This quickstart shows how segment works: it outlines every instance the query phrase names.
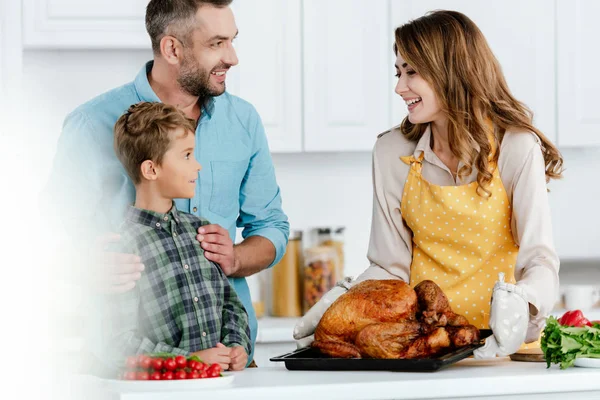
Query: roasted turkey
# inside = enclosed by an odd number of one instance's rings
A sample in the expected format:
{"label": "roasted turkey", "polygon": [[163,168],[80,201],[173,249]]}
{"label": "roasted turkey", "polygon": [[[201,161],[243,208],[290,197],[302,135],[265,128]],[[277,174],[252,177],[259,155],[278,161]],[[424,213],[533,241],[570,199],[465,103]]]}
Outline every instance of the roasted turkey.
{"label": "roasted turkey", "polygon": [[468,322],[467,318],[453,312],[446,296],[438,285],[431,281],[422,281],[414,289],[401,280],[368,280],[355,285],[348,292],[337,299],[325,313],[316,328],[314,341],[312,347],[331,357],[346,358],[375,358],[408,359],[434,357],[456,348],[479,341],[479,330]]}

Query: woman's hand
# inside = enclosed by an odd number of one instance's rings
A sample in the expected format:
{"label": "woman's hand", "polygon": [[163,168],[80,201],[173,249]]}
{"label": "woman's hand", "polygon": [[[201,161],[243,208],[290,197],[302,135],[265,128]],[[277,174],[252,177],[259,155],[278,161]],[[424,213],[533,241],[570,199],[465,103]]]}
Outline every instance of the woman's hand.
{"label": "woman's hand", "polygon": [[515,353],[525,341],[528,327],[529,317],[529,307],[526,296],[523,290],[515,285],[504,282],[504,273],[499,273],[499,280],[494,287],[490,315],[490,326],[493,332],[493,336],[488,337],[484,346],[474,351],[474,356],[479,359],[488,358],[493,358],[499,356],[505,356]]}
{"label": "woman's hand", "polygon": [[312,307],[307,312],[298,322],[295,326],[293,336],[296,342],[298,348],[302,348],[310,346],[314,339],[313,335],[316,327],[324,314],[334,301],[343,294],[345,294],[350,287],[350,278],[346,278],[341,281],[333,288],[328,292]]}

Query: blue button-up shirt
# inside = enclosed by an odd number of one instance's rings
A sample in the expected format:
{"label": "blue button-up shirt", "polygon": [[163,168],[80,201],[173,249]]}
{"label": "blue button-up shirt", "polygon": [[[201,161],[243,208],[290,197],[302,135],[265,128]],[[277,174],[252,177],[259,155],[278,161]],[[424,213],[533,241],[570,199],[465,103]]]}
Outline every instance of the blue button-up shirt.
{"label": "blue button-up shirt", "polygon": [[[179,210],[200,216],[227,229],[232,239],[236,237],[236,227],[243,228],[243,238],[256,235],[270,239],[276,250],[275,265],[284,254],[290,226],[281,207],[281,198],[265,133],[259,115],[251,104],[227,92],[209,101],[203,108],[196,132],[196,158],[202,166],[195,195],[192,199],[175,199],[176,205]],[[56,213],[71,234],[79,236],[115,231],[123,219],[128,205],[134,201],[135,188],[113,151],[113,128],[118,118],[132,105],[141,101],[160,102],[147,80],[154,62],[149,62],[141,70],[134,81],[103,94],[78,107],[66,118],[58,146],[48,192],[51,196],[52,213]],[[248,313],[253,345],[256,339],[257,323],[245,278],[229,278]]]}

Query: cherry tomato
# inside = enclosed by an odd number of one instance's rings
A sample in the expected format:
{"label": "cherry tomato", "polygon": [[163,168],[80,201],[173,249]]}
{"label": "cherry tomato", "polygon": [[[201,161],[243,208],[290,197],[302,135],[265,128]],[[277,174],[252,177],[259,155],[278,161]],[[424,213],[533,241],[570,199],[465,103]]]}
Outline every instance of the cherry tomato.
{"label": "cherry tomato", "polygon": [[199,371],[199,377],[203,379],[204,378],[208,378],[208,375],[206,370],[203,370]]}
{"label": "cherry tomato", "polygon": [[167,371],[161,374],[161,380],[172,380],[174,379],[174,375],[172,371]]}
{"label": "cherry tomato", "polygon": [[137,375],[135,371],[126,371],[124,374],[123,379],[128,380],[136,380],[136,377]]}
{"label": "cherry tomato", "polygon": [[182,369],[178,370],[177,370],[174,375],[174,378],[178,380],[186,379],[187,377],[187,373]]}
{"label": "cherry tomato", "polygon": [[159,371],[163,368],[164,362],[165,361],[161,358],[153,358],[151,362],[151,365],[154,370]]}
{"label": "cherry tomato", "polygon": [[137,366],[137,357],[135,356],[129,356],[131,357],[127,357],[125,364],[127,369],[135,369]]}
{"label": "cherry tomato", "polygon": [[138,371],[136,375],[136,379],[139,380],[149,380],[150,376],[150,374],[146,371]]}
{"label": "cherry tomato", "polygon": [[175,360],[177,367],[181,368],[185,368],[187,365],[187,361],[185,357],[181,355],[179,355],[175,357]]}
{"label": "cherry tomato", "polygon": [[165,360],[164,361],[163,367],[168,370],[170,371],[174,371],[177,367],[177,365],[174,358],[169,358]]}
{"label": "cherry tomato", "polygon": [[196,364],[196,369],[200,371],[206,371],[209,367],[209,365],[205,363],[201,362],[198,362],[197,366]]}
{"label": "cherry tomato", "polygon": [[214,370],[218,373],[220,373],[222,371],[221,366],[217,363],[213,363],[209,368],[209,369],[213,369]]}
{"label": "cherry tomato", "polygon": [[207,372],[208,376],[211,378],[215,378],[220,376],[220,373],[216,370],[212,369],[214,370],[209,369]]}
{"label": "cherry tomato", "polygon": [[192,370],[188,372],[186,376],[186,379],[199,379],[200,377],[200,375],[198,371],[196,370]]}
{"label": "cherry tomato", "polygon": [[161,380],[161,373],[157,371],[154,371],[150,376],[150,380]]}
{"label": "cherry tomato", "polygon": [[196,365],[198,362],[194,360],[188,360],[187,362],[187,366],[189,369],[196,370]]}
{"label": "cherry tomato", "polygon": [[146,369],[150,368],[152,360],[151,358],[145,355],[140,355],[138,358],[138,366],[144,369]]}

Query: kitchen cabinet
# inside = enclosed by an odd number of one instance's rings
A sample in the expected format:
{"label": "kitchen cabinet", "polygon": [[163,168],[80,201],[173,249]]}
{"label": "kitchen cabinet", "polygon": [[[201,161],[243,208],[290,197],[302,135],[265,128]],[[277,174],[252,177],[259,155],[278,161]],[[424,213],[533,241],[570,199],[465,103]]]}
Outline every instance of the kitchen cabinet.
{"label": "kitchen cabinet", "polygon": [[262,119],[272,152],[300,152],[302,148],[302,82],[301,59],[301,0],[241,0],[232,4],[240,34],[235,43],[240,64],[230,70],[227,83],[228,91],[250,102],[257,110]]}
{"label": "kitchen cabinet", "polygon": [[389,62],[391,51],[391,39],[388,13],[389,1],[349,0],[304,0],[303,4],[304,128],[304,151],[349,151],[372,150],[377,134],[389,128]]}
{"label": "kitchen cabinet", "polygon": [[[0,115],[14,116],[18,107],[21,103],[22,88],[21,88],[23,64],[22,44],[20,32],[21,32],[21,5],[20,0],[0,0]],[[8,129],[8,122],[4,120],[0,122],[0,132],[4,129]]]}
{"label": "kitchen cabinet", "polygon": [[558,144],[562,147],[600,146],[600,75],[597,70],[600,63],[600,54],[597,50],[600,36],[600,25],[597,20],[597,16],[600,12],[600,2],[593,0],[577,0],[573,1],[557,0],[557,68],[558,100],[557,104],[558,124]]}
{"label": "kitchen cabinet", "polygon": [[[392,36],[394,28],[412,19],[418,18],[427,12],[439,9],[454,10],[464,13],[476,23],[485,36],[492,50],[499,61],[510,89],[516,98],[526,104],[534,112],[534,123],[551,141],[556,142],[556,127],[555,114],[556,110],[555,31],[555,4],[546,0],[507,0],[499,2],[477,2],[469,0],[391,0]],[[392,104],[392,120],[394,124],[399,124],[406,114],[406,106],[399,96],[395,95]],[[587,49],[594,48],[590,34],[587,47],[583,42],[580,48]],[[393,75],[393,62],[390,62],[389,76]],[[600,11],[600,5],[595,5],[593,9]]]}
{"label": "kitchen cabinet", "polygon": [[88,49],[92,48],[101,49],[133,49],[137,48],[146,49],[150,48],[150,40],[146,32],[144,22],[145,8],[149,0],[84,0],[23,0],[23,39],[25,48],[73,48]]}
{"label": "kitchen cabinet", "polygon": [[[228,90],[253,104],[261,115],[272,152],[371,151],[378,133],[400,123],[406,115],[406,106],[394,92],[394,56],[392,51],[394,27],[436,9],[454,9],[465,13],[479,25],[500,63],[514,96],[533,109],[535,125],[560,147],[600,145],[599,89],[600,77],[593,69],[600,61],[600,56],[593,49],[600,34],[600,26],[592,19],[600,10],[600,3],[594,0],[553,0],[508,0],[501,2],[475,2],[466,0],[235,0],[232,5],[241,32],[236,44],[240,62],[228,75]],[[16,0],[10,4],[22,4],[21,30],[24,49],[147,49],[151,46],[144,25],[145,0]],[[5,55],[0,70],[4,79],[9,73],[6,64],[13,56]]]}

